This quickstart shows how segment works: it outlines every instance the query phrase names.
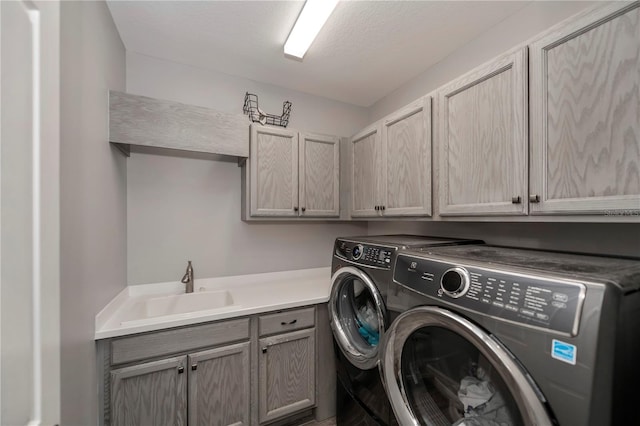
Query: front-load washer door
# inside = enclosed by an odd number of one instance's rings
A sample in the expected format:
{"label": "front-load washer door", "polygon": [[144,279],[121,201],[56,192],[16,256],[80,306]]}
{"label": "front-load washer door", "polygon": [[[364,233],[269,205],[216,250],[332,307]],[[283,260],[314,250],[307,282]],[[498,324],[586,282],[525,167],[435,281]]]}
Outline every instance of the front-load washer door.
{"label": "front-load washer door", "polygon": [[331,325],[336,342],[344,355],[356,368],[367,370],[375,368],[379,359],[380,338],[387,322],[387,314],[382,296],[373,282],[362,270],[354,267],[345,267],[336,271],[332,278],[332,288],[329,303],[329,310]]}
{"label": "front-load washer door", "polygon": [[543,396],[524,370],[503,345],[475,324],[452,312],[438,307],[422,306],[405,312],[396,318],[385,334],[381,356],[381,373],[394,413],[402,426],[417,425],[442,426],[455,425],[507,425],[511,426],[532,425],[540,426],[553,424]]}

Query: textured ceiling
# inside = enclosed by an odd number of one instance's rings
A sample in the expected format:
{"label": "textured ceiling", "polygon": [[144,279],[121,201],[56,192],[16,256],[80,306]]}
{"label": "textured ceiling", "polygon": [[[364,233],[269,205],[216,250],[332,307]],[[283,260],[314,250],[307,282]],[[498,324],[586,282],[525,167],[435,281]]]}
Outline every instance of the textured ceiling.
{"label": "textured ceiling", "polygon": [[341,1],[302,61],[286,58],[283,53],[283,45],[303,5],[301,1],[109,1],[108,5],[126,48],[130,51],[235,75],[361,106],[369,106],[477,36],[527,5],[527,1]]}

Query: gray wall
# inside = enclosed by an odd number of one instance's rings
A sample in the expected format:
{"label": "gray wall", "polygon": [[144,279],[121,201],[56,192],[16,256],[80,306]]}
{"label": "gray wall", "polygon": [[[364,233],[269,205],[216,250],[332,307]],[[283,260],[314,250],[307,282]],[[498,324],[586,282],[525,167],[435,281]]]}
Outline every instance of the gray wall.
{"label": "gray wall", "polygon": [[108,130],[107,89],[125,90],[125,50],[113,23],[109,10],[104,2],[75,2],[61,2],[61,342],[62,346],[61,381],[61,425],[89,425],[97,423],[97,383],[95,371],[95,346],[93,341],[95,316],[126,284],[126,159],[108,144]]}
{"label": "gray wall", "polygon": [[244,96],[247,91],[258,95],[260,108],[268,113],[281,114],[283,101],[288,100],[293,103],[289,127],[302,130],[342,136],[349,136],[367,124],[369,113],[368,109],[284,88],[218,72],[155,58],[127,51],[127,93],[149,96],[208,107],[228,113],[242,114]]}
{"label": "gray wall", "polygon": [[[413,79],[380,100],[370,107],[369,121],[372,122],[424,95],[459,76],[521,43],[525,42],[541,32],[566,18],[586,8],[601,2],[563,1],[534,1],[512,16],[501,22]],[[419,54],[418,46],[415,54]]]}
{"label": "gray wall", "polygon": [[593,223],[589,224],[571,223],[507,223],[413,222],[370,222],[368,230],[370,235],[397,233],[481,239],[490,244],[552,250],[579,252],[585,253],[628,256],[640,257],[640,227],[636,224],[601,224]]}
{"label": "gray wall", "polygon": [[[179,280],[184,272],[187,260],[192,260],[196,277],[211,277],[329,266],[331,259],[331,247],[336,236],[366,234],[366,224],[290,223],[246,223],[241,221],[240,205],[241,195],[241,170],[234,161],[225,161],[213,156],[169,153],[149,149],[132,153],[127,163],[128,284]],[[327,134],[350,135],[366,123],[367,109],[357,107],[236,77],[127,52],[127,92],[210,107],[222,111],[241,114],[245,90],[259,95],[261,109],[271,113],[281,111],[283,99],[291,100],[293,106],[290,127]]]}

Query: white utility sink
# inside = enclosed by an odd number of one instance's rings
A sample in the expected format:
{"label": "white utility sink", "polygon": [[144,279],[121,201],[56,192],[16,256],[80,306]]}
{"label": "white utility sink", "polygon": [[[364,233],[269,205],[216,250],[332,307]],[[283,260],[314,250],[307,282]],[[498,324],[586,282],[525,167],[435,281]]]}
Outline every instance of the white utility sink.
{"label": "white utility sink", "polygon": [[147,324],[159,320],[165,321],[202,315],[211,312],[222,312],[239,308],[240,306],[235,304],[231,293],[227,290],[213,291],[206,291],[202,289],[193,293],[162,296],[139,301],[132,306],[129,314],[121,324],[126,326]]}
{"label": "white utility sink", "polygon": [[170,315],[190,313],[198,311],[213,310],[229,307],[234,305],[232,296],[229,291],[224,290],[222,291],[205,291],[152,298],[145,302],[146,314],[147,318]]}

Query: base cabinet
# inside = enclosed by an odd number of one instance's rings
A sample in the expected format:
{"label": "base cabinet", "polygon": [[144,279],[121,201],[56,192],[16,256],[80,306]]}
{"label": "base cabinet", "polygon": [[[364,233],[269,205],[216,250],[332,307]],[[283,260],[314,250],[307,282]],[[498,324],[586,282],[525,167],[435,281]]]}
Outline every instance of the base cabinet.
{"label": "base cabinet", "polygon": [[259,421],[263,423],[285,417],[301,410],[315,405],[315,329],[308,329],[260,339],[259,372]]}
{"label": "base cabinet", "polygon": [[111,373],[111,407],[112,425],[124,426],[143,425],[174,425],[179,426],[187,424],[187,399],[186,356],[181,356],[158,361],[150,362],[114,370]]}
{"label": "base cabinet", "polygon": [[250,400],[250,372],[249,363],[250,355],[249,351],[250,346],[249,342],[204,351],[189,355],[189,390],[188,401],[189,417],[188,426],[228,425],[241,426],[249,426]]}
{"label": "base cabinet", "polygon": [[[100,384],[100,413],[99,426],[152,426],[161,425],[184,426],[243,426],[287,422],[310,415],[316,406],[316,306],[310,306],[237,319],[213,322],[185,327],[102,340],[97,343]],[[326,396],[323,392],[318,399],[326,405]]]}
{"label": "base cabinet", "polygon": [[113,370],[111,374],[111,424],[115,426],[176,425],[201,426],[249,426],[249,342],[203,351],[188,355],[140,364]]}

